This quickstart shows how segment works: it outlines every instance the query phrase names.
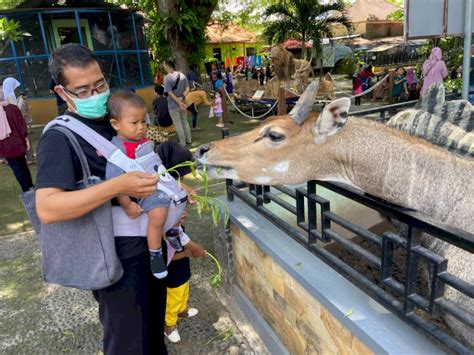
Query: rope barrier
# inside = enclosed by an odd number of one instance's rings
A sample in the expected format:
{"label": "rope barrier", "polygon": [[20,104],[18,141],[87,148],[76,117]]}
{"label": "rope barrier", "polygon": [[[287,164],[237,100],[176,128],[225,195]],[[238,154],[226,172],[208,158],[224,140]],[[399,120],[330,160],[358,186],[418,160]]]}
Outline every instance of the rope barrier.
{"label": "rope barrier", "polygon": [[331,74],[328,75],[330,75],[335,87],[342,91],[345,95],[347,95],[349,99],[355,98],[356,97],[363,96],[369,93],[374,90],[375,90],[375,88],[382,84],[389,76],[389,74],[388,74],[380,80],[374,85],[365,91],[359,94],[355,95],[350,95],[345,92],[342,88],[337,85]]}
{"label": "rope barrier", "polygon": [[238,108],[229,95],[225,89],[224,92],[225,92],[227,97],[231,103],[234,108],[241,114],[246,117],[252,119],[257,119],[265,117],[268,113],[269,113],[277,106],[278,102],[278,100],[276,100],[274,104],[270,107],[270,109],[263,114],[258,116],[250,116],[245,113]]}

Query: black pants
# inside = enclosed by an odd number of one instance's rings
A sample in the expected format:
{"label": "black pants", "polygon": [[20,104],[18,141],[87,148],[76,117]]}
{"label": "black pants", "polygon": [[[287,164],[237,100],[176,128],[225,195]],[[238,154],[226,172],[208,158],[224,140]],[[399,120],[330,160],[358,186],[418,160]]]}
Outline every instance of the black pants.
{"label": "black pants", "polygon": [[361,96],[357,96],[356,98],[355,96],[355,105],[358,106],[361,104]]}
{"label": "black pants", "polygon": [[193,111],[192,116],[192,128],[196,128],[197,124],[197,117],[198,113],[196,112],[194,113]]}
{"label": "black pants", "polygon": [[115,284],[105,289],[93,292],[94,296],[99,303],[99,317],[104,329],[104,355],[128,354],[138,355],[145,354],[156,355],[168,354],[164,341],[164,324],[166,305],[166,286],[165,281],[156,279],[151,273],[149,257],[148,253],[143,253],[137,256],[122,260],[124,271],[122,278]]}
{"label": "black pants", "polygon": [[23,191],[24,192],[29,191],[33,186],[32,178],[24,155],[16,158],[8,158],[6,159]]}

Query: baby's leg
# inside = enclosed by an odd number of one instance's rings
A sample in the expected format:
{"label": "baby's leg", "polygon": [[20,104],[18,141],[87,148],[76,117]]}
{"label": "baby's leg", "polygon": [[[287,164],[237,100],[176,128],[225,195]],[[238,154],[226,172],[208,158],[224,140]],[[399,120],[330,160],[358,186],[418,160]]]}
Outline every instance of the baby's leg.
{"label": "baby's leg", "polygon": [[168,208],[162,207],[158,207],[160,208],[155,208],[148,211],[148,215],[149,219],[147,229],[147,240],[149,249],[157,249],[161,248],[162,238],[164,232],[163,229],[167,218]]}
{"label": "baby's leg", "polygon": [[166,220],[168,209],[164,207],[159,207],[148,211],[149,220],[147,228],[147,239],[150,255],[151,270],[154,276],[160,279],[165,278],[168,274],[161,246],[162,241],[163,229]]}

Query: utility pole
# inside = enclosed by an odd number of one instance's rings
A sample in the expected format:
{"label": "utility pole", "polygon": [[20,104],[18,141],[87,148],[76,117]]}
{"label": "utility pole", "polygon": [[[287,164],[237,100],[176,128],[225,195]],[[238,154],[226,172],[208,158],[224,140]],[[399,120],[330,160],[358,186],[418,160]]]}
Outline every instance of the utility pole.
{"label": "utility pole", "polygon": [[472,17],[472,0],[465,0],[464,13],[464,46],[463,67],[463,71],[462,80],[463,84],[462,89],[462,98],[467,100],[469,95],[469,88],[471,53],[472,23],[471,25]]}

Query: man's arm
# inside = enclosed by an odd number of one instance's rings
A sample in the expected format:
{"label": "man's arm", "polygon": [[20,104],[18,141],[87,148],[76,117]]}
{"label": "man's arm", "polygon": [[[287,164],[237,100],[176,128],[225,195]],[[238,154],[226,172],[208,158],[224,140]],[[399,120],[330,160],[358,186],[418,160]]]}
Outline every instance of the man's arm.
{"label": "man's arm", "polygon": [[131,172],[85,189],[73,191],[67,191],[57,188],[41,188],[36,191],[36,208],[38,216],[42,223],[47,224],[71,220],[82,216],[97,208],[117,196],[124,195],[138,197],[147,197],[156,191],[156,186],[158,179],[155,175],[139,172]]}

